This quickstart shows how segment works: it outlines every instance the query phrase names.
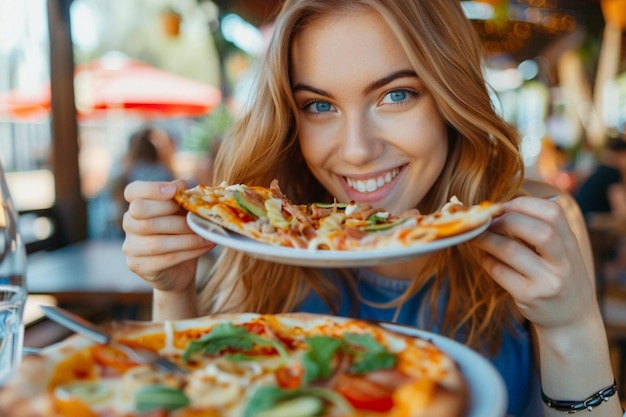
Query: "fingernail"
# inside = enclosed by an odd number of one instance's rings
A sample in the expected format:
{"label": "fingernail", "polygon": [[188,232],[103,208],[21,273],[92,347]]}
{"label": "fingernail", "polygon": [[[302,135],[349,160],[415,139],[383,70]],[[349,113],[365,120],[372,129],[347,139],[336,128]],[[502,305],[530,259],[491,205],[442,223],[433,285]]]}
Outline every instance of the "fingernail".
{"label": "fingernail", "polygon": [[174,193],[176,191],[176,187],[174,184],[170,183],[161,187],[160,190],[161,193],[167,195]]}

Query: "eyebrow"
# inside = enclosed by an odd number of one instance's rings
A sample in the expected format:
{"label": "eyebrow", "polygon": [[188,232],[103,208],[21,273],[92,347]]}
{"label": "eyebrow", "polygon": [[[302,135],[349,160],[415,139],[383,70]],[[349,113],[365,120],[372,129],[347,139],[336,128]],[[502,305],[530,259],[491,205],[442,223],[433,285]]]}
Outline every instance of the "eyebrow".
{"label": "eyebrow", "polygon": [[[363,92],[365,96],[366,95],[377,89],[378,89],[386,85],[399,78],[409,77],[413,77],[417,78],[417,74],[411,70],[399,70],[373,82],[366,87]],[[332,98],[332,94],[324,90],[302,83],[297,83],[293,88],[293,92],[300,91],[309,91],[314,93],[320,95]]]}
{"label": "eyebrow", "polygon": [[373,82],[364,89],[364,96],[390,83],[395,80],[400,78],[411,77],[417,78],[417,74],[411,70],[399,70]]}

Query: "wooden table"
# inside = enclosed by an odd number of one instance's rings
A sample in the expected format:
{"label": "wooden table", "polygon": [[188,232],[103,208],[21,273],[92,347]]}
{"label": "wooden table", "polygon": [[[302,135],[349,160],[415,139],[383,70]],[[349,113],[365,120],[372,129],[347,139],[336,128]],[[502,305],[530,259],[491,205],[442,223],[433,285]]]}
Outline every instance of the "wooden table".
{"label": "wooden table", "polygon": [[55,294],[56,296],[93,294],[106,295],[121,297],[144,296],[151,293],[151,287],[127,268],[125,257],[121,250],[122,240],[88,240],[47,252],[36,252],[27,256],[27,286],[29,293],[40,294]]}
{"label": "wooden table", "polygon": [[[113,320],[149,320],[152,295],[152,288],[127,268],[125,258],[121,250],[122,240],[87,240],[48,252],[36,252],[27,256],[27,288],[30,295],[45,295],[52,296],[57,304],[96,322],[107,322]],[[26,328],[25,345],[38,347],[45,346],[66,337],[69,333],[54,323],[44,319],[35,321]]]}

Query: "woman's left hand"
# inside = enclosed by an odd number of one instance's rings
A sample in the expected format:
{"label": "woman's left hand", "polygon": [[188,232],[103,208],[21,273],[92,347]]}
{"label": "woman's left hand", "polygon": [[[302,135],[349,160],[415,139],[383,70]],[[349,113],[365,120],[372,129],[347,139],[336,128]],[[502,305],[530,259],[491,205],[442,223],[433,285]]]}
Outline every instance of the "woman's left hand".
{"label": "woman's left hand", "polygon": [[597,311],[597,303],[594,285],[587,272],[577,240],[569,225],[563,210],[557,202],[531,197],[518,197],[505,204],[504,214],[493,220],[489,230],[472,242],[487,253],[482,262],[485,269],[513,298],[521,313],[538,327],[547,330],[558,328],[565,329],[579,324],[588,317],[589,311]]}

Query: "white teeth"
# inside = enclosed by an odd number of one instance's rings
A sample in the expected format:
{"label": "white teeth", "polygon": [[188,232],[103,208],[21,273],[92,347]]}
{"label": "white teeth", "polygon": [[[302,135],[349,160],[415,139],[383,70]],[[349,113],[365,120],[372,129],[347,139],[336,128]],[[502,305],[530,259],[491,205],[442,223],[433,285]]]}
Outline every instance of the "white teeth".
{"label": "white teeth", "polygon": [[386,184],[391,182],[399,173],[399,169],[396,168],[381,175],[377,177],[366,180],[357,180],[346,177],[347,182],[350,187],[356,190],[361,193],[370,193],[378,189]]}

